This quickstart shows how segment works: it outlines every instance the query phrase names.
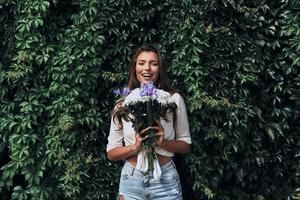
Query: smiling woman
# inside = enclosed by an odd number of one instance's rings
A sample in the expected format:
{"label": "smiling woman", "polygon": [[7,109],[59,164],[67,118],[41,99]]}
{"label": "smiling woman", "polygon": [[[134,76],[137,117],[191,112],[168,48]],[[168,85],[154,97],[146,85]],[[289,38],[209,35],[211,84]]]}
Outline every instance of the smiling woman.
{"label": "smiling woman", "polygon": [[[140,131],[136,132],[133,128],[133,124],[124,118],[121,113],[123,103],[119,101],[112,114],[110,131],[108,139],[107,150],[107,155],[110,160],[126,160],[122,170],[119,189],[119,199],[124,199],[128,200],[132,199],[173,200],[178,200],[182,199],[181,187],[178,174],[175,166],[172,160],[174,153],[187,153],[190,149],[191,140],[186,109],[183,99],[180,94],[176,93],[171,85],[167,75],[167,71],[161,54],[156,48],[150,45],[144,45],[137,50],[133,57],[129,72],[128,86],[133,92],[143,84],[153,82],[157,88],[163,90],[170,95],[171,100],[176,104],[176,109],[168,111],[170,115],[167,119],[161,118],[157,120],[157,126],[150,126]],[[150,161],[146,155],[145,140],[149,141],[147,137],[142,134],[150,129],[156,130],[154,146],[154,150],[157,156],[155,160],[156,165],[152,168],[149,167]]]}
{"label": "smiling woman", "polygon": [[152,52],[143,52],[137,57],[136,72],[136,76],[139,82],[144,84],[148,82],[148,81],[157,82],[159,76],[159,72],[158,57],[156,53]]}
{"label": "smiling woman", "polygon": [[133,56],[131,62],[130,68],[129,69],[128,86],[131,90],[139,87],[141,83],[147,81],[152,80],[157,87],[173,94],[175,91],[171,84],[167,74],[167,70],[162,56],[160,52],[152,45],[144,45],[137,49],[137,50]]}

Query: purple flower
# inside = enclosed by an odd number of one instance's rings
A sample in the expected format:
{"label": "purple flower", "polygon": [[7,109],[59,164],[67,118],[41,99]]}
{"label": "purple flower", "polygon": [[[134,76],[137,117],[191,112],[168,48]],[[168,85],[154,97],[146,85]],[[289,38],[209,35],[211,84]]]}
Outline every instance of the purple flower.
{"label": "purple flower", "polygon": [[116,96],[121,94],[120,89],[114,89],[113,92]]}
{"label": "purple flower", "polygon": [[125,87],[124,89],[123,87],[122,94],[124,96],[128,96],[130,94],[131,90],[127,87]]}
{"label": "purple flower", "polygon": [[146,84],[142,84],[141,89],[140,95],[141,97],[146,96],[153,96],[151,95],[155,94],[156,88],[152,81],[147,82]]}
{"label": "purple flower", "polygon": [[122,95],[121,96],[125,97],[130,94],[131,90],[127,87],[124,87],[122,90],[122,91],[119,89],[114,89],[113,92],[116,96]]}

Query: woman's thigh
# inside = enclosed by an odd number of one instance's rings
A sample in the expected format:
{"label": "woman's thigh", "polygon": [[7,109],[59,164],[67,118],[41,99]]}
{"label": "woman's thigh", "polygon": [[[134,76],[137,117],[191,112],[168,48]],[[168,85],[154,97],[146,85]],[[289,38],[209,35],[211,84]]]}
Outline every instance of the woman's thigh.
{"label": "woman's thigh", "polygon": [[168,171],[162,173],[161,180],[152,182],[150,189],[150,198],[148,199],[155,200],[181,200],[182,198],[182,191],[178,173],[175,167],[176,166],[171,167]]}
{"label": "woman's thigh", "polygon": [[122,200],[122,198],[126,200],[144,200],[145,198],[144,194],[143,181],[142,177],[135,174],[130,167],[129,167],[125,165],[124,166],[121,172],[120,182],[119,189],[119,195],[118,199]]}

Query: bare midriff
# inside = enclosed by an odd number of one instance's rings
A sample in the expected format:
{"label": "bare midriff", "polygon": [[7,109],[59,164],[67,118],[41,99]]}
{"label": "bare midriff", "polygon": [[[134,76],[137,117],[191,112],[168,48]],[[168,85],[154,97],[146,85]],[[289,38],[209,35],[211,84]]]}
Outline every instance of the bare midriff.
{"label": "bare midriff", "polygon": [[[162,166],[167,163],[171,161],[172,159],[172,157],[163,156],[161,155],[157,155],[157,156],[160,166]],[[126,159],[134,166],[136,166],[137,162],[137,156],[135,155],[133,156],[132,156]]]}

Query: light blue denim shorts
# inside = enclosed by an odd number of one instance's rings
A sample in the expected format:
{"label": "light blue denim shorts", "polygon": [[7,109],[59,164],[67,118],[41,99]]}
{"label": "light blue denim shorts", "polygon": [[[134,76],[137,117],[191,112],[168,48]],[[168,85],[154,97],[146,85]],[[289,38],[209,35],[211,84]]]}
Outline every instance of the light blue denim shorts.
{"label": "light blue denim shorts", "polygon": [[125,160],[125,163],[122,169],[121,173],[119,191],[119,195],[123,196],[125,200],[182,200],[182,191],[178,174],[174,163],[171,161],[161,167],[162,173],[160,180],[154,180],[152,172],[148,172],[144,173],[137,169],[129,162]]}

